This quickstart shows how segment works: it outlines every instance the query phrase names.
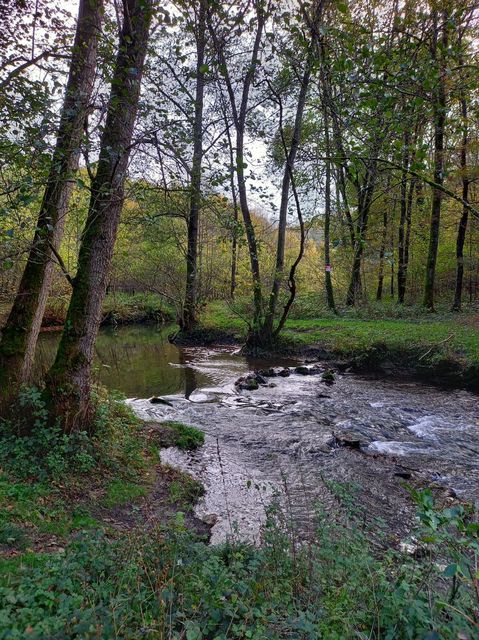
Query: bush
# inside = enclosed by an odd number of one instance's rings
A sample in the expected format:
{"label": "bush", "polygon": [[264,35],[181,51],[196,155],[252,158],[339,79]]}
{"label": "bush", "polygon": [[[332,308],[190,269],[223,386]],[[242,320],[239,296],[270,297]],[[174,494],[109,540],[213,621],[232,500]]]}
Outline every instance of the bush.
{"label": "bush", "polygon": [[67,475],[73,476],[90,472],[95,469],[131,472],[143,465],[142,453],[144,444],[138,420],[120,398],[101,389],[97,389],[94,395],[95,409],[94,429],[92,436],[85,431],[77,431],[70,434],[64,434],[58,423],[50,425],[45,402],[39,389],[31,387],[22,389],[18,397],[15,416],[8,419],[0,419],[0,465],[3,469],[18,478],[33,478],[39,480],[50,478],[58,479]]}

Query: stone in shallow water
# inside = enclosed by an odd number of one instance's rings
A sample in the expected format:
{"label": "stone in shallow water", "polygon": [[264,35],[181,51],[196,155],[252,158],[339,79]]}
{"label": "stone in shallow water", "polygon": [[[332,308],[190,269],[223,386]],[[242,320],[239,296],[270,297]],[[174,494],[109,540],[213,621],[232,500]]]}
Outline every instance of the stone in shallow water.
{"label": "stone in shallow water", "polygon": [[153,404],[161,404],[166,405],[172,407],[173,405],[171,402],[161,397],[158,397],[154,396],[150,399],[150,403]]}
{"label": "stone in shallow water", "polygon": [[297,367],[296,367],[294,371],[298,374],[301,375],[309,375],[310,373],[310,368],[306,366],[302,365]]}

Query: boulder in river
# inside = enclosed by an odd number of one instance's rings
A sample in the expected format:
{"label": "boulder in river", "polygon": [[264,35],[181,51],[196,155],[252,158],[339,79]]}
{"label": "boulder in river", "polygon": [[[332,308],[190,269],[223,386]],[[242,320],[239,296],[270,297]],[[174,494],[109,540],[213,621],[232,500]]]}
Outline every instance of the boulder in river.
{"label": "boulder in river", "polygon": [[285,367],[278,372],[278,375],[282,377],[289,377],[291,374],[291,370],[288,368],[290,367]]}
{"label": "boulder in river", "polygon": [[161,397],[154,396],[150,399],[150,403],[153,404],[161,404],[166,405],[172,407],[173,405],[171,402]]}
{"label": "boulder in river", "polygon": [[329,385],[331,385],[335,383],[336,377],[334,371],[330,369],[328,369],[322,373],[321,381]]}
{"label": "boulder in river", "polygon": [[294,371],[298,374],[301,375],[309,375],[310,373],[310,368],[304,365],[299,365],[301,366],[297,366]]}
{"label": "boulder in river", "polygon": [[335,433],[333,435],[336,446],[346,447],[357,450],[361,449],[362,442],[357,436],[356,434],[344,433],[339,434]]}
{"label": "boulder in river", "polygon": [[271,368],[259,370],[258,373],[260,375],[263,377],[275,377],[278,375],[274,368],[271,367]]}
{"label": "boulder in river", "polygon": [[254,375],[250,375],[248,376],[239,378],[235,383],[236,387],[241,390],[248,390],[250,391],[259,389],[259,385],[258,381]]}

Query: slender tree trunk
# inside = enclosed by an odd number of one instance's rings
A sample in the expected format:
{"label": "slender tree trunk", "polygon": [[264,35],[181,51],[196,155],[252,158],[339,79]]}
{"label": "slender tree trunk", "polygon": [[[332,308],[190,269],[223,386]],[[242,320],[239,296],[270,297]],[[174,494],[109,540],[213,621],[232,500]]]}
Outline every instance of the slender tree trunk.
{"label": "slender tree trunk", "polygon": [[[287,217],[290,189],[296,157],[300,142],[303,117],[310,77],[311,54],[309,54],[305,72],[302,77],[296,110],[295,120],[292,137],[289,147],[283,137],[284,152],[286,156],[282,183],[276,254],[275,269],[268,309],[262,330],[262,341],[270,342],[273,336],[273,326],[280,288],[283,278],[285,254],[285,247],[287,224]],[[282,117],[280,121],[281,135],[283,138]]]}
{"label": "slender tree trunk", "polygon": [[[455,292],[452,310],[457,311],[461,310],[464,269],[464,247],[468,222],[468,210],[466,206],[463,206],[462,216],[459,223],[456,244],[456,277]],[[461,112],[463,124],[463,132],[460,163],[462,179],[462,197],[465,202],[468,202],[469,192],[469,183],[467,159],[468,141],[468,111],[466,99],[463,95],[461,101]]]}
{"label": "slender tree trunk", "polygon": [[[448,42],[448,34],[447,23],[448,15],[445,10],[443,17],[442,36],[442,51],[439,50],[438,43],[439,31],[437,10],[433,8],[433,17],[434,29],[432,51],[434,63],[438,71],[437,85],[434,91],[433,103],[434,123],[434,182],[442,187],[444,180],[444,134],[446,118],[446,62],[445,58]],[[426,274],[424,292],[424,306],[434,312],[434,294],[435,278],[440,226],[442,192],[434,187],[432,195],[429,247],[426,268]]]}
{"label": "slender tree trunk", "polygon": [[198,230],[199,212],[201,201],[201,177],[203,150],[203,119],[205,72],[204,66],[206,42],[206,0],[199,0],[199,6],[197,42],[195,114],[193,129],[193,156],[191,172],[190,197],[190,208],[188,220],[186,291],[183,315],[180,328],[185,331],[191,331],[197,323],[197,302],[198,288],[197,267],[198,245]]}
{"label": "slender tree trunk", "polygon": [[236,152],[235,163],[236,169],[239,201],[244,224],[248,247],[253,288],[253,316],[250,334],[255,340],[259,334],[262,325],[263,311],[263,305],[258,246],[254,226],[249,207],[245,175],[244,171],[245,167],[244,140],[250,91],[259,61],[261,44],[266,20],[265,7],[258,3],[256,9],[257,25],[248,68],[243,81],[239,109],[237,105],[237,94],[230,77],[228,65],[225,56],[223,43],[218,34],[209,13],[207,17],[210,34],[222,69],[222,74],[225,82],[231,108],[236,135]]}
{"label": "slender tree trunk", "polygon": [[361,269],[368,224],[369,212],[376,181],[377,166],[375,163],[367,169],[363,186],[358,192],[358,221],[355,236],[355,240],[350,284],[347,293],[346,304],[349,306],[354,306],[358,300],[361,293]]}
{"label": "slender tree trunk", "polygon": [[56,142],[32,245],[17,293],[0,341],[0,389],[7,391],[8,382],[27,382],[30,376],[38,337],[51,284],[53,272],[53,259],[52,248],[57,251],[63,234],[65,218],[73,184],[73,179],[78,167],[83,126],[90,102],[95,77],[98,37],[101,30],[103,11],[103,0],[81,0],[79,10],[70,68]]}
{"label": "slender tree trunk", "polygon": [[132,137],[139,99],[143,66],[147,48],[152,9],[152,0],[124,0],[124,16],[111,88],[106,121],[101,140],[99,160],[96,175],[93,181],[89,210],[82,238],[77,270],[65,326],[55,361],[47,377],[47,396],[50,402],[52,418],[59,417],[66,431],[91,424],[91,369],[95,342],[101,318],[101,313],[124,195],[124,188]]}
{"label": "slender tree trunk", "polygon": [[324,126],[326,154],[327,158],[325,165],[325,200],[324,223],[324,257],[325,279],[326,298],[329,309],[336,314],[337,312],[335,304],[333,287],[331,275],[330,234],[331,212],[331,161],[329,160],[331,152],[331,148],[329,130],[329,118],[326,104],[323,101],[323,110]]}
{"label": "slender tree trunk", "polygon": [[380,249],[379,260],[378,287],[377,285],[376,300],[381,302],[382,298],[384,281],[384,271],[385,253],[386,243],[388,224],[388,216],[386,206],[383,211],[383,228],[382,232]]}
{"label": "slender tree trunk", "polygon": [[398,268],[397,275],[398,303],[403,304],[406,290],[406,272],[407,268],[405,262],[405,241],[406,229],[407,209],[408,187],[408,175],[407,170],[409,166],[409,161],[410,155],[409,151],[410,139],[409,128],[404,131],[403,144],[403,149],[402,164],[404,168],[402,172],[400,194],[401,192],[400,205],[400,216],[398,238]]}

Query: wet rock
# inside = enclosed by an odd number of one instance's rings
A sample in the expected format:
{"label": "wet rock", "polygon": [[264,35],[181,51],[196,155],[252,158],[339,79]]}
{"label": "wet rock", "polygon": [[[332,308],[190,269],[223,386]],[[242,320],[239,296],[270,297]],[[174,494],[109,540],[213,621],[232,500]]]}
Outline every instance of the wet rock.
{"label": "wet rock", "polygon": [[318,365],[314,365],[314,366],[310,368],[310,375],[318,375],[323,373],[323,369],[319,366]]}
{"label": "wet rock", "polygon": [[166,405],[172,407],[173,405],[171,402],[161,397],[157,397],[155,396],[150,399],[150,403],[153,404],[161,404]]}
{"label": "wet rock", "polygon": [[352,448],[350,449],[360,450],[362,445],[361,440],[354,434],[350,434],[346,433],[344,434],[333,434],[334,438],[334,442],[336,446],[345,447]]}
{"label": "wet rock", "polygon": [[273,388],[277,386],[277,384],[272,382],[271,382],[267,385],[269,388]]}
{"label": "wet rock", "polygon": [[253,377],[246,377],[248,378],[239,379],[236,383],[236,385],[239,389],[244,390],[248,390],[250,391],[257,390],[259,387],[258,381]]}
{"label": "wet rock", "polygon": [[301,375],[309,375],[310,373],[310,368],[306,366],[302,365],[298,366],[297,366],[294,371],[298,374]]}
{"label": "wet rock", "polygon": [[258,383],[263,385],[267,384],[266,381],[266,380],[263,376],[258,373],[255,373],[254,378]]}
{"label": "wet rock", "polygon": [[285,367],[278,372],[278,375],[282,377],[289,377],[291,374],[291,370],[288,368],[290,367]]}
{"label": "wet rock", "polygon": [[325,383],[326,384],[331,385],[335,383],[336,377],[334,371],[330,369],[329,369],[325,371],[324,371],[321,377],[321,381]]}
{"label": "wet rock", "polygon": [[269,368],[267,369],[263,369],[258,371],[258,374],[262,376],[263,377],[275,377],[278,375],[274,368]]}
{"label": "wet rock", "polygon": [[320,393],[315,396],[319,399],[331,399],[331,396],[327,394],[321,393]]}
{"label": "wet rock", "polygon": [[412,476],[412,472],[407,470],[408,469],[397,468],[394,473],[394,476],[404,479],[410,479]]}

